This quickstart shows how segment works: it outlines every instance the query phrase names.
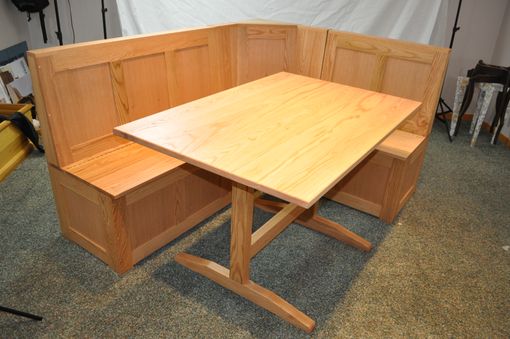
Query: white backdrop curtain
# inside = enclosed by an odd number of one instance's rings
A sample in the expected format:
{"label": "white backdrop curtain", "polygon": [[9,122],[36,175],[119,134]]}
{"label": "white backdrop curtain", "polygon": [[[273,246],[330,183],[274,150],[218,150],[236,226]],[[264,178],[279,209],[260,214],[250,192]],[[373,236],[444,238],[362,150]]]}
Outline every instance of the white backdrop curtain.
{"label": "white backdrop curtain", "polygon": [[277,0],[245,0],[241,1],[227,0],[117,0],[123,36],[232,22],[255,19],[260,19],[294,23],[381,36],[429,44],[444,45],[446,32],[447,0]]}

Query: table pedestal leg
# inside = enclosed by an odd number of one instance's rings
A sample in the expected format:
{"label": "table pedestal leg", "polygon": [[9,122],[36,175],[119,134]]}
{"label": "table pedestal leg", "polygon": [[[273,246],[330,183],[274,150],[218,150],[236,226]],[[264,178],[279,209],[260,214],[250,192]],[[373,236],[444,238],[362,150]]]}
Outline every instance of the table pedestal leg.
{"label": "table pedestal leg", "polygon": [[[212,280],[218,284],[240,295],[309,333],[315,328],[315,321],[280,297],[250,280],[250,261],[252,254],[252,223],[254,200],[254,191],[246,186],[234,183],[232,190],[232,212],[230,258],[230,270],[212,261],[184,253],[179,253],[176,257],[176,261],[182,265]],[[280,214],[278,221],[267,222],[278,231],[282,228],[282,220],[286,217]],[[296,209],[289,209],[289,213],[296,213]],[[293,218],[287,218],[288,224],[292,222]],[[280,232],[274,232],[275,236]],[[259,243],[255,240],[254,244]]]}

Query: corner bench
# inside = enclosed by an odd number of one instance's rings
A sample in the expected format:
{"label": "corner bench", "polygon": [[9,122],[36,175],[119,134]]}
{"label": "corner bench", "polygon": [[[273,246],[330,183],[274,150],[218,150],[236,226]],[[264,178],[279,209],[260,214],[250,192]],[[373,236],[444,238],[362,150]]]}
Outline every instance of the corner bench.
{"label": "corner bench", "polygon": [[415,190],[448,60],[449,49],[313,27],[259,21],[205,27],[179,31],[111,39],[29,51],[28,56],[51,180],[63,235],[97,256],[119,273],[125,272],[139,261],[228,204],[230,200],[230,185],[226,180],[182,162],[112,135],[113,127],[280,71],[290,72],[399,96],[423,102],[422,108],[380,144],[378,148],[330,191],[327,197],[391,222]]}
{"label": "corner bench", "polygon": [[62,233],[69,239],[77,243],[107,263],[119,274],[126,272],[136,263],[229,203],[229,186],[226,180],[173,158],[134,143],[127,143],[121,146],[103,152],[59,169],[50,164],[49,169],[60,218]]}

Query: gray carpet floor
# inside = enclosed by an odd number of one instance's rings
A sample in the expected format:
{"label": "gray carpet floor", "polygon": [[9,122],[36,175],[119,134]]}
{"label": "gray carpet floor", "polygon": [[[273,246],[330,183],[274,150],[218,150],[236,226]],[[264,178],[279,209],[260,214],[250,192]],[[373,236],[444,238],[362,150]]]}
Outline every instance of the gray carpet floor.
{"label": "gray carpet floor", "polygon": [[[448,141],[442,125],[434,127],[417,191],[392,225],[387,225],[370,216],[329,201],[323,201],[320,213],[342,224],[372,241],[376,248],[369,253],[364,253],[297,225],[292,225],[252,261],[252,279],[280,295],[317,321],[313,337],[510,337],[510,170],[510,150],[500,145],[492,147],[485,132],[481,134],[476,148],[469,148],[465,129],[452,145]],[[199,337],[243,338],[248,337],[308,337],[303,332],[249,302],[176,264],[174,258],[176,253],[184,251],[227,264],[230,209],[221,211],[143,261],[120,278],[99,260],[61,236],[44,157],[35,152],[0,185],[0,305],[17,308],[42,315],[45,320],[37,322],[0,312],[0,338],[67,337]],[[255,222],[260,226],[270,215],[256,211]]]}

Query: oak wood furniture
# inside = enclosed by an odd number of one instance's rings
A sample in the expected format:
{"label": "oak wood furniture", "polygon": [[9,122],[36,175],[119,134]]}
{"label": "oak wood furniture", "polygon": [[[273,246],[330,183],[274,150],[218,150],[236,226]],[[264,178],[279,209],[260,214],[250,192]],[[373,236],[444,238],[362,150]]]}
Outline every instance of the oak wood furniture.
{"label": "oak wood furniture", "polygon": [[[230,270],[211,261],[184,253],[176,255],[176,261],[272,312],[307,332],[311,332],[316,325],[313,320],[277,295],[250,280],[250,259],[255,255],[293,221],[336,238],[364,251],[371,250],[371,243],[332,221],[316,215],[318,200],[377,146],[391,132],[420,107],[419,102],[294,74],[281,72],[129,123],[115,128],[113,133],[232,180],[232,207],[230,261]],[[282,205],[265,200],[259,200],[267,207],[274,207],[276,215],[254,233],[252,233],[253,208],[255,204],[255,189],[289,202]]]}
{"label": "oak wood furniture", "polygon": [[[120,273],[227,204],[230,197],[230,184],[217,176],[112,135],[111,131],[115,126],[272,74],[284,71],[332,81],[421,101],[423,105],[419,112],[410,117],[347,176],[332,189],[328,196],[347,205],[375,215],[390,222],[414,191],[447,62],[448,49],[305,26],[264,22],[249,22],[105,40],[30,51],[28,55],[52,183],[63,234],[103,260]],[[158,208],[169,204],[175,207],[172,211]]]}

